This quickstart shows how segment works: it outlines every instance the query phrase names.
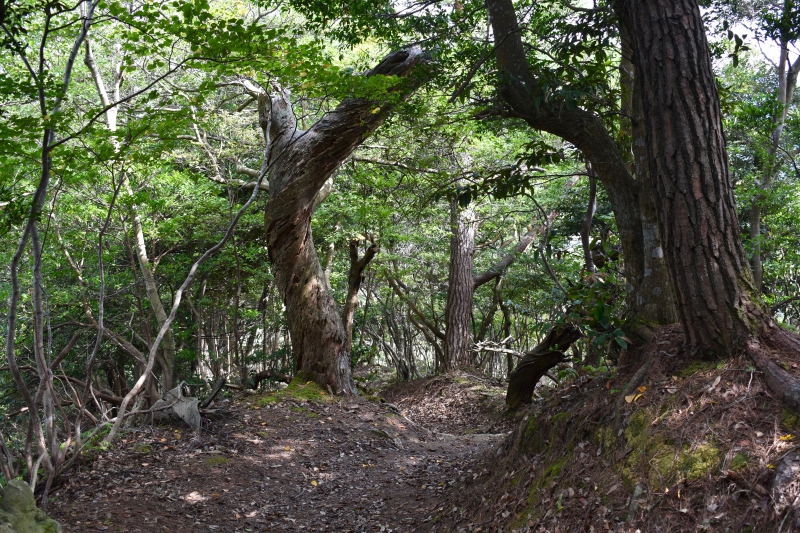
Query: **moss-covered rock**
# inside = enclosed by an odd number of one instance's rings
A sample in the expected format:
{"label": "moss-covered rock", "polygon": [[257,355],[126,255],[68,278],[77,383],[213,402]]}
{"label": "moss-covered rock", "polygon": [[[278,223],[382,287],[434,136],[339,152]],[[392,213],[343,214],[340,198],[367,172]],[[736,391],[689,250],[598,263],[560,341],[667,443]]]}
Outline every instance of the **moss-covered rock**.
{"label": "moss-covered rock", "polygon": [[2,492],[2,503],[0,503],[0,533],[61,533],[61,526],[53,520],[47,517],[45,513],[36,507],[34,495],[28,484],[20,480],[10,480]]}

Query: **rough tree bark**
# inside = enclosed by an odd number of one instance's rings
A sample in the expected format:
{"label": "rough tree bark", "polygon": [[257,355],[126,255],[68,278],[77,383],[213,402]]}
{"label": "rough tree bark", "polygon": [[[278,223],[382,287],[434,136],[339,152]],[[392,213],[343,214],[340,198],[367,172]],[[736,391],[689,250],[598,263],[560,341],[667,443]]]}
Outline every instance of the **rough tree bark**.
{"label": "rough tree bark", "polygon": [[646,131],[642,99],[637,89],[638,78],[632,59],[632,47],[631,38],[625,28],[620,28],[622,55],[620,64],[622,92],[621,114],[630,118],[622,121],[622,128],[629,127],[630,131],[632,159],[631,169],[639,187],[638,195],[643,247],[641,261],[641,277],[632,297],[641,317],[646,321],[655,324],[671,324],[679,321],[674,292],[662,246],[662,242],[658,227],[658,217],[650,174],[646,143]]}
{"label": "rough tree bark", "polygon": [[442,370],[446,372],[460,366],[470,366],[474,362],[470,348],[472,308],[474,296],[473,267],[476,227],[474,210],[469,207],[461,209],[457,200],[452,200],[450,214],[451,236],[448,290],[445,318],[445,366]]}
{"label": "rough tree bark", "polygon": [[677,298],[678,308],[688,347],[695,353],[711,352],[725,356],[743,349],[752,357],[770,387],[795,408],[800,408],[800,385],[797,379],[774,362],[775,352],[796,355],[800,352],[800,341],[777,326],[759,297],[741,241],[730,176],[717,89],[701,14],[696,0],[629,0],[614,4],[620,18],[633,36],[634,61],[641,78],[638,90],[643,102],[650,173],[655,186],[661,233]]}
{"label": "rough tree bark", "polygon": [[643,286],[646,272],[645,257],[654,253],[652,238],[658,238],[646,232],[640,208],[640,182],[631,173],[621,152],[608,132],[599,116],[583,109],[567,110],[557,102],[553,105],[536,105],[536,96],[541,92],[538,81],[529,68],[517,18],[512,0],[487,0],[487,9],[494,35],[498,68],[509,75],[500,89],[500,94],[509,107],[508,115],[520,118],[533,128],[554,134],[576,146],[592,164],[600,181],[604,184],[615,215],[623,251],[626,282],[628,286],[627,305],[629,313],[652,323],[661,323],[664,319],[658,314],[651,314],[670,297],[669,291],[655,296]]}
{"label": "rough tree bark", "polygon": [[[311,219],[317,194],[342,161],[372,132],[385,120],[395,101],[411,92],[422,79],[414,77],[380,101],[361,99],[347,99],[306,131],[299,130],[286,92],[272,95],[268,135],[271,139],[269,202],[265,217],[270,262],[285,305],[297,370],[322,385],[344,393],[354,393],[345,331],[335,302],[328,290],[312,238]],[[424,57],[422,50],[416,46],[389,55],[367,75],[409,76]]]}

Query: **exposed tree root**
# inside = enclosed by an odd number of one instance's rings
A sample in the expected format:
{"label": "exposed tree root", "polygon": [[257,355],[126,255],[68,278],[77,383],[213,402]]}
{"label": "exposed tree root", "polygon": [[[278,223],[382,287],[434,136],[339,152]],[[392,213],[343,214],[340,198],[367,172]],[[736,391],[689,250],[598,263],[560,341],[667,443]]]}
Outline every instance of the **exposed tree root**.
{"label": "exposed tree root", "polygon": [[762,372],[767,386],[786,404],[800,412],[800,380],[777,363],[774,356],[779,353],[790,355],[795,359],[800,353],[800,339],[774,325],[759,337],[754,336],[747,339],[744,344],[745,351],[755,364],[758,370]]}
{"label": "exposed tree root", "polygon": [[506,401],[509,410],[515,410],[523,404],[531,403],[533,392],[540,378],[556,365],[563,360],[565,351],[581,336],[580,329],[568,324],[561,324],[552,328],[545,338],[532,350],[526,353],[509,377],[509,383]]}

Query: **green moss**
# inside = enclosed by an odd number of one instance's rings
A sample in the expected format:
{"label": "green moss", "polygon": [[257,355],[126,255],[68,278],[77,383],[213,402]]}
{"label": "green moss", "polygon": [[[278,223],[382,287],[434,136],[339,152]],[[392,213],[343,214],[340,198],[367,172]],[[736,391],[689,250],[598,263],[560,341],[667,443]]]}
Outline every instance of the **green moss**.
{"label": "green moss", "polygon": [[748,466],[750,459],[748,455],[744,453],[737,453],[730,462],[729,466],[729,470],[734,471],[739,471],[744,469]]}
{"label": "green moss", "polygon": [[780,420],[782,428],[791,433],[795,434],[800,433],[800,415],[795,411],[789,407],[784,407],[781,413]]}
{"label": "green moss", "polygon": [[229,459],[223,456],[214,456],[205,460],[204,463],[206,466],[213,467],[222,466],[227,464],[231,461]]}
{"label": "green moss", "polygon": [[678,466],[680,470],[688,480],[693,480],[704,476],[713,471],[719,466],[721,457],[720,451],[716,446],[707,443],[699,445],[692,451],[682,455]]}
{"label": "green moss", "polygon": [[312,410],[301,407],[292,407],[291,410],[298,413],[302,414],[308,418],[320,418],[320,415]]}
{"label": "green moss", "polygon": [[544,478],[549,481],[554,478],[560,474],[563,468],[566,463],[566,457],[565,457],[550,464],[545,470],[544,474]]}
{"label": "green moss", "polygon": [[703,372],[707,372],[719,368],[720,363],[724,366],[723,362],[710,361],[694,360],[687,365],[676,374],[680,377],[688,377]]}
{"label": "green moss", "polygon": [[652,421],[658,412],[653,408],[645,408],[633,414],[624,433],[627,444],[632,450],[621,464],[620,474],[626,489],[633,491],[635,484],[646,478],[652,487],[663,487],[672,482],[676,475],[675,462],[675,449],[667,437],[662,432],[654,431]]}
{"label": "green moss", "polygon": [[565,465],[570,461],[572,455],[571,451],[563,456],[552,460],[545,469],[543,473],[534,480],[528,495],[526,506],[509,526],[509,530],[514,530],[520,528],[530,519],[535,519],[543,513],[536,507],[539,502],[539,497],[537,493],[542,489],[546,487],[560,475]]}
{"label": "green moss", "polygon": [[610,425],[608,426],[601,426],[594,434],[593,440],[595,444],[603,449],[607,453],[612,450],[615,443],[615,437],[613,429]]}
{"label": "green moss", "polygon": [[332,401],[330,395],[317,384],[313,381],[306,379],[309,374],[304,372],[295,376],[287,388],[276,392],[259,397],[256,402],[259,406],[263,406],[287,400],[306,401],[317,403],[324,403]]}
{"label": "green moss", "polygon": [[527,423],[526,428],[524,434],[524,442],[528,443],[527,442],[537,434],[539,428],[538,427],[537,419],[535,416],[531,416]]}

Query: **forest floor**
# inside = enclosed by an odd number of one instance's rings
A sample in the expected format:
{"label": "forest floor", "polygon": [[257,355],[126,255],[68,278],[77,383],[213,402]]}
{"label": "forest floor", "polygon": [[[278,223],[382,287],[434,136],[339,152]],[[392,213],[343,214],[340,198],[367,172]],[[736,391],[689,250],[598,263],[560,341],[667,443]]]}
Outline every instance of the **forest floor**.
{"label": "forest floor", "polygon": [[[361,397],[332,398],[312,384],[293,383],[284,391],[262,395],[237,395],[218,404],[227,413],[223,419],[205,424],[198,436],[176,426],[152,425],[130,430],[110,450],[92,449],[81,466],[66,475],[49,508],[66,532],[230,532],[271,531],[513,533],[693,533],[700,530],[736,533],[800,533],[800,415],[780,405],[745,356],[703,362],[685,351],[679,326],[661,328],[650,343],[622,355],[616,368],[592,373],[580,369],[555,388],[538,388],[533,403],[511,417],[504,414],[505,383],[464,372],[391,385],[373,396],[382,380],[360,376],[359,382],[372,386]],[[798,370],[800,361],[780,361],[787,370]]]}
{"label": "forest floor", "polygon": [[296,531],[375,532],[426,531],[444,511],[445,495],[456,490],[468,478],[473,481],[490,473],[476,461],[496,451],[512,426],[500,416],[505,390],[497,381],[464,374],[430,378],[392,387],[386,393],[387,404],[358,397],[332,398],[312,385],[292,385],[288,390],[266,395],[241,395],[218,403],[226,412],[225,419],[207,422],[199,435],[193,435],[187,427],[152,425],[129,430],[110,450],[93,449],[79,468],[66,476],[50,503],[51,512],[67,532],[109,531],[118,533]]}

